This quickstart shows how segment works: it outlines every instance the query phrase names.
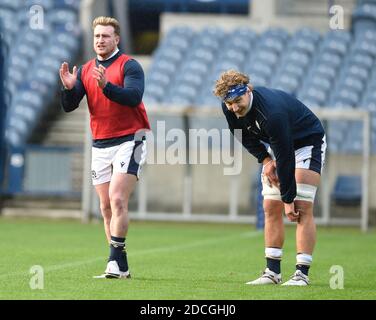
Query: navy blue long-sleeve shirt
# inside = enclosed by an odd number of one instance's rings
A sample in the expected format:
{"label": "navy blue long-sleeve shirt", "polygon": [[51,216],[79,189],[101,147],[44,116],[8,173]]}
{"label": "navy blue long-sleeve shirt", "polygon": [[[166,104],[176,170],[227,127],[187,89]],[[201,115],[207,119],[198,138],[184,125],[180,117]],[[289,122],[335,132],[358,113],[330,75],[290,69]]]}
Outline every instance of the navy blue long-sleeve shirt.
{"label": "navy blue long-sleeve shirt", "polygon": [[320,121],[308,107],[291,95],[280,90],[266,88],[264,87],[255,87],[252,92],[253,96],[252,104],[250,110],[244,117],[238,118],[233,112],[229,111],[224,103],[222,103],[222,108],[227,120],[230,129],[233,134],[235,129],[242,129],[242,144],[249,152],[257,158],[260,164],[269,155],[265,146],[261,141],[269,144],[276,158],[277,168],[277,173],[279,178],[282,201],[286,203],[292,203],[296,195],[295,166],[295,150],[305,146],[312,145],[316,139],[321,139],[324,135],[324,130]]}
{"label": "navy blue long-sleeve shirt", "polygon": [[[140,64],[136,60],[130,59],[124,66],[124,86],[120,87],[109,82],[108,81],[103,90],[103,94],[109,99],[122,105],[133,107],[135,107],[141,103],[144,90],[144,73]],[[81,80],[81,66],[78,71],[77,80],[75,86],[70,90],[62,90],[61,99],[61,105],[65,112],[70,112],[78,108],[80,102],[86,93],[85,89]],[[118,53],[108,60],[102,61],[96,60],[96,65],[102,64],[106,68],[110,66],[121,54],[120,50]]]}

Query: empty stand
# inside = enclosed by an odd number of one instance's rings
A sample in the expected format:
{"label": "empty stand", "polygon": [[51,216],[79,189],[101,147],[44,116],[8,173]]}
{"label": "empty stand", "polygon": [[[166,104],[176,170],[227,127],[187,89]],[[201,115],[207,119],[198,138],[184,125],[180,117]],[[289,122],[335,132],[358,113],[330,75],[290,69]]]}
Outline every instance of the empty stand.
{"label": "empty stand", "polygon": [[[3,22],[4,29],[3,33],[6,46],[10,48],[7,61],[5,89],[9,109],[6,126],[6,138],[11,145],[22,145],[32,136],[33,129],[46,111],[46,109],[55,97],[55,92],[59,89],[58,72],[60,66],[63,61],[73,62],[76,58],[80,48],[80,32],[78,20],[79,1],[59,0],[29,0],[25,1],[15,0],[10,1],[5,0],[0,2],[0,18]],[[41,28],[34,28],[30,23],[30,8],[35,5],[42,9],[43,16]]]}

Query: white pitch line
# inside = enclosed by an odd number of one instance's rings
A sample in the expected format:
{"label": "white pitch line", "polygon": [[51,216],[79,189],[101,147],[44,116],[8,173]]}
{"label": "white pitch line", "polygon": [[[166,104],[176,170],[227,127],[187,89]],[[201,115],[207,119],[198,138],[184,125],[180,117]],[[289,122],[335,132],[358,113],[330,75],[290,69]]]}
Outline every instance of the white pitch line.
{"label": "white pitch line", "polygon": [[[208,245],[221,242],[227,241],[232,239],[241,238],[249,238],[256,237],[264,234],[258,231],[252,231],[248,232],[219,238],[213,238],[199,241],[182,245],[170,246],[166,247],[162,247],[144,250],[140,250],[134,253],[128,253],[128,256],[131,257],[162,252],[174,251],[181,250]],[[106,260],[102,257],[95,258],[69,263],[65,263],[56,265],[48,266],[44,268],[44,273],[48,272],[77,267],[88,264],[94,263],[101,260]],[[8,277],[23,276],[30,275],[28,271],[26,272],[17,272],[0,275],[0,280]]]}

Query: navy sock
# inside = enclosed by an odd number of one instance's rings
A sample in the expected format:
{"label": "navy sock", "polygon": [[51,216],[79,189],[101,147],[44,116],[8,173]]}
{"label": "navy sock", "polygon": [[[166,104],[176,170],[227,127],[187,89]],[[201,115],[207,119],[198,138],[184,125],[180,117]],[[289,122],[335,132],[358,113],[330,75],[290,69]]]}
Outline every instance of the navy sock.
{"label": "navy sock", "polygon": [[298,264],[296,266],[296,270],[299,270],[304,274],[308,276],[308,274],[310,266],[306,265]]}
{"label": "navy sock", "polygon": [[123,238],[111,236],[110,249],[110,256],[108,261],[112,261],[114,260],[118,263],[120,271],[124,272],[128,270],[127,255],[126,256],[125,245],[125,238]]}
{"label": "navy sock", "polygon": [[128,271],[128,264],[127,257],[127,253],[125,249],[125,247],[122,252],[122,258],[121,265],[119,265],[120,271],[124,272]]}
{"label": "navy sock", "polygon": [[268,257],[266,258],[267,262],[267,266],[269,269],[270,270],[278,274],[282,273],[281,272],[281,270],[280,266],[281,260],[275,259],[273,259]]}

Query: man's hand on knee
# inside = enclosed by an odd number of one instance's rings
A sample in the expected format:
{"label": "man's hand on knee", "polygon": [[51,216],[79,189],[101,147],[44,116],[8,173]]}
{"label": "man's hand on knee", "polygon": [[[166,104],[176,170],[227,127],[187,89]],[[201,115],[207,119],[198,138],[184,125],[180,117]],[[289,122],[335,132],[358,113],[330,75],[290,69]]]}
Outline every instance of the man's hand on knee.
{"label": "man's hand on knee", "polygon": [[269,158],[265,158],[267,159],[271,159],[268,161],[266,159],[264,164],[263,162],[263,173],[267,180],[269,187],[275,186],[275,187],[279,188],[279,180],[276,171],[276,161]]}
{"label": "man's hand on knee", "polygon": [[294,202],[290,203],[284,203],[284,205],[285,213],[290,222],[299,222],[300,215],[299,211],[295,211],[295,209]]}

